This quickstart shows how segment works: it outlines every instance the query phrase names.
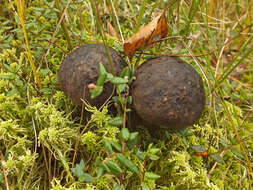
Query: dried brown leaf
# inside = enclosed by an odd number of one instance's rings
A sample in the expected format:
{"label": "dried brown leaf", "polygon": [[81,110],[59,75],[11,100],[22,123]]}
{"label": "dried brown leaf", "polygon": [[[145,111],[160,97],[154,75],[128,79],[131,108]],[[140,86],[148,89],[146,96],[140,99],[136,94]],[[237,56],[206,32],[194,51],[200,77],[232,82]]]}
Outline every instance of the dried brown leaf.
{"label": "dried brown leaf", "polygon": [[168,32],[168,27],[165,15],[163,12],[156,17],[148,24],[143,27],[135,34],[129,39],[124,43],[124,51],[125,55],[129,56],[130,58],[134,55],[135,51],[145,46],[150,45],[156,40],[162,38],[166,37],[166,36]]}

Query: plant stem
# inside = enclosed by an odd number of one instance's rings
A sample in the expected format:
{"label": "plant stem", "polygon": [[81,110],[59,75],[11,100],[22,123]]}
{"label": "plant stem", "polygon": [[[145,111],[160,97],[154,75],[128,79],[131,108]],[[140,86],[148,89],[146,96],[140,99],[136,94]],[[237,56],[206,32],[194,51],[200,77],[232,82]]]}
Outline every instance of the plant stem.
{"label": "plant stem", "polygon": [[[61,27],[62,25],[63,31],[65,36],[70,50],[74,49],[73,48],[70,38],[68,32],[65,19],[64,17],[61,23]],[[58,0],[56,0],[56,2],[59,12],[59,19],[61,14],[62,16],[62,9],[60,3],[60,1]]]}
{"label": "plant stem", "polygon": [[20,20],[24,35],[26,45],[26,49],[28,56],[29,61],[32,68],[33,73],[36,81],[39,87],[40,90],[42,88],[41,81],[38,75],[37,74],[36,68],[34,62],[30,48],[30,47],[27,34],[24,22],[24,0],[18,0],[17,3],[18,11],[18,15]]}
{"label": "plant stem", "polygon": [[209,13],[208,22],[211,22],[211,20],[213,16],[214,8],[215,0],[211,0],[210,2],[209,9]]}
{"label": "plant stem", "polygon": [[[5,182],[6,186],[6,190],[10,190],[9,181],[6,170],[5,166],[2,164],[3,172],[4,172]],[[0,153],[1,161],[3,164],[4,161],[4,157],[2,152],[0,149]]]}

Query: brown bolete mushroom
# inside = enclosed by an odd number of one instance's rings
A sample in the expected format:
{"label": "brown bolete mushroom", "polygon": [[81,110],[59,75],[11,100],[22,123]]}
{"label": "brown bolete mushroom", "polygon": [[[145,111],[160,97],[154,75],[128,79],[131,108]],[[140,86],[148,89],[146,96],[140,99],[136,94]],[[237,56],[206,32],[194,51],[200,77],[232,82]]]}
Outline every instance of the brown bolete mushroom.
{"label": "brown bolete mushroom", "polygon": [[[99,76],[98,71],[99,63],[103,64],[108,72],[113,73],[108,57],[106,50],[103,44],[86,44],[71,52],[69,55],[67,55],[59,69],[58,76],[59,83],[61,88],[68,97],[77,104],[82,105],[81,98],[85,99],[92,105],[99,107],[109,98],[113,91],[113,85],[110,83],[104,83],[104,89],[101,95],[94,99],[91,99],[88,87],[89,84],[95,84]],[[120,72],[127,64],[117,51],[110,47],[108,47],[115,69],[117,76]]]}
{"label": "brown bolete mushroom", "polygon": [[139,67],[136,72],[136,79],[133,83],[132,87],[133,105],[136,112],[144,121],[156,126],[162,126],[176,130],[181,130],[195,123],[200,117],[204,108],[205,102],[205,94],[201,77],[192,66],[177,58],[165,56],[160,57],[148,60]]}

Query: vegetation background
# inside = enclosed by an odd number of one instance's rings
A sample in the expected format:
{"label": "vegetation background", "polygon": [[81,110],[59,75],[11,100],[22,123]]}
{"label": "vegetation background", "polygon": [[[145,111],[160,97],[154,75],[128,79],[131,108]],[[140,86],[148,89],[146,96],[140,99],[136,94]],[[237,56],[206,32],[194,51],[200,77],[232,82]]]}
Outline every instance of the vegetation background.
{"label": "vegetation background", "polygon": [[[93,189],[159,189],[163,190],[184,189],[252,189],[253,183],[252,174],[253,160],[253,125],[252,120],[253,104],[253,74],[252,70],[253,62],[253,12],[253,1],[223,0],[180,0],[176,1],[156,0],[90,0],[57,0],[53,1],[45,0],[0,0],[0,173],[0,189],[52,189],[56,190]],[[145,54],[136,53],[131,64],[139,64],[148,58],[161,55],[179,56],[193,66],[201,75],[205,84],[207,101],[205,110],[199,122],[183,131],[158,130],[152,135],[143,125],[122,129],[115,124],[115,117],[109,114],[106,105],[101,111],[86,104],[86,109],[93,114],[90,120],[86,119],[83,110],[68,99],[59,88],[57,73],[64,57],[74,49],[84,44],[104,42],[113,47],[123,54],[123,40],[128,39],[138,31],[142,25],[146,25],[159,13],[167,7],[166,14],[168,25],[168,37],[150,48],[144,50]],[[127,148],[121,149],[125,143]]]}

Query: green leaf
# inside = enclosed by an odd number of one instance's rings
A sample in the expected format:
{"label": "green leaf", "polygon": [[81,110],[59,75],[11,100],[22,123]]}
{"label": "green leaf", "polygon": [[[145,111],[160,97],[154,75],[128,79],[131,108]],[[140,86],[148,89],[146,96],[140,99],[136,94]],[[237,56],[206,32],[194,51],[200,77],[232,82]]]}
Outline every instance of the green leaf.
{"label": "green leaf", "polygon": [[129,81],[128,80],[123,78],[118,77],[114,77],[110,80],[111,82],[111,83],[116,85],[121,84],[125,84]]}
{"label": "green leaf", "polygon": [[126,76],[129,76],[130,70],[129,72],[129,67],[125,67],[120,73],[120,77],[123,78]]}
{"label": "green leaf", "polygon": [[[113,96],[112,99],[114,102],[120,104],[120,100],[118,96]],[[1,75],[0,78],[1,80]]]}
{"label": "green leaf", "polygon": [[142,190],[150,190],[150,189],[143,181],[141,184]]}
{"label": "green leaf", "polygon": [[108,75],[104,74],[102,75],[100,75],[97,81],[97,85],[99,86],[103,86],[106,80],[106,76]]}
{"label": "green leaf", "polygon": [[224,161],[222,157],[217,153],[212,154],[210,155],[212,159],[213,158],[216,162],[220,163],[224,163]]}
{"label": "green leaf", "polygon": [[10,97],[16,94],[20,94],[20,92],[16,89],[12,89],[12,90],[8,92],[6,96],[9,97]]}
{"label": "green leaf", "polygon": [[113,188],[112,190],[123,190],[126,189],[122,186],[118,184],[116,184]]}
{"label": "green leaf", "polygon": [[111,173],[118,176],[119,175],[122,173],[122,169],[117,165],[119,164],[116,164],[116,163],[112,161],[108,161],[106,164],[110,170]]}
{"label": "green leaf", "polygon": [[121,102],[122,100],[122,104],[125,104],[126,103],[126,99],[123,97],[121,97],[121,101],[120,102],[120,98],[117,96],[115,96],[112,98],[114,102],[120,104],[121,106]]}
{"label": "green leaf", "polygon": [[11,72],[12,73],[15,71],[8,65],[4,63],[3,64],[3,65],[7,71]]}
{"label": "green leaf", "polygon": [[0,79],[15,79],[16,77],[16,75],[14,74],[11,74],[7,75],[2,75],[1,74]]}
{"label": "green leaf", "polygon": [[131,112],[131,110],[132,109],[128,108],[126,110],[127,114],[129,112]]}
{"label": "green leaf", "polygon": [[97,180],[98,178],[99,180],[100,176],[101,178],[104,173],[104,167],[100,166],[98,169],[97,176]]}
{"label": "green leaf", "polygon": [[22,65],[22,63],[20,63],[17,67],[15,72],[17,72],[21,69]]}
{"label": "green leaf", "polygon": [[199,153],[205,152],[207,149],[202,145],[194,145],[190,147],[196,152],[200,152]]}
{"label": "green leaf", "polygon": [[128,81],[129,79],[129,83],[133,83],[131,82],[136,79],[135,74],[135,68],[134,67],[130,68],[129,72],[130,70]]}
{"label": "green leaf", "polygon": [[23,81],[17,78],[14,80],[15,85],[19,87],[22,87],[24,85]]}
{"label": "green leaf", "polygon": [[111,80],[113,77],[114,76],[110,73],[107,73],[106,76],[107,79]]}
{"label": "green leaf", "polygon": [[128,99],[128,103],[131,104],[132,104],[132,96],[129,96]]}
{"label": "green leaf", "polygon": [[103,167],[105,171],[109,173],[110,171],[109,167],[105,164],[103,163],[102,162],[101,167]]}
{"label": "green leaf", "polygon": [[130,136],[129,140],[133,140],[137,138],[138,136],[138,132],[133,132],[129,134],[131,135]]}
{"label": "green leaf", "polygon": [[224,147],[227,147],[229,143],[227,139],[225,137],[221,137],[219,141]]}
{"label": "green leaf", "polygon": [[93,182],[93,178],[90,174],[86,173],[83,171],[85,167],[85,162],[84,164],[83,158],[78,165],[77,163],[75,168],[71,168],[71,170],[73,173],[74,174],[77,176],[79,181],[82,182]]}
{"label": "green leaf", "polygon": [[119,152],[123,151],[122,150],[122,148],[120,144],[114,141],[110,141],[111,145]]}
{"label": "green leaf", "polygon": [[100,95],[103,91],[103,86],[98,86],[94,89],[91,89],[90,91],[91,95],[91,99],[93,99]]}
{"label": "green leaf", "polygon": [[145,152],[141,151],[138,149],[136,153],[137,157],[142,160],[146,159],[145,158]]}
{"label": "green leaf", "polygon": [[111,145],[109,141],[105,139],[104,142],[106,148],[111,155],[113,152],[114,152]]}
{"label": "green leaf", "polygon": [[2,171],[0,174],[0,181],[3,182],[4,182],[4,175]]}
{"label": "green leaf", "polygon": [[133,173],[138,173],[138,169],[136,165],[131,161],[126,158],[123,154],[118,154],[117,157],[118,161],[123,165],[130,171],[135,172]]}
{"label": "green leaf", "polygon": [[99,63],[99,75],[101,76],[102,75],[106,75],[107,73],[107,72],[103,64]]}
{"label": "green leaf", "polygon": [[121,131],[121,135],[124,140],[128,140],[129,136],[130,138],[130,133],[128,129],[126,128],[122,128]]}
{"label": "green leaf", "polygon": [[97,157],[95,161],[95,164],[97,167],[101,165],[102,161],[101,161],[100,157]]}
{"label": "green leaf", "polygon": [[115,117],[109,120],[108,123],[109,125],[116,126],[122,126],[123,124],[123,117],[122,116],[119,116]]}
{"label": "green leaf", "polygon": [[78,176],[78,180],[81,182],[85,182],[90,183],[88,182],[93,182],[93,178],[90,174],[86,173],[83,173],[79,178]]}
{"label": "green leaf", "polygon": [[43,88],[39,91],[46,94],[52,94],[52,89],[50,88]]}
{"label": "green leaf", "polygon": [[127,85],[128,84],[119,84],[118,87],[119,91],[122,92],[124,91]]}
{"label": "green leaf", "polygon": [[151,160],[158,160],[159,158],[159,156],[152,154],[150,154],[148,155]]}
{"label": "green leaf", "polygon": [[81,40],[85,40],[86,38],[86,31],[84,30],[81,34]]}
{"label": "green leaf", "polygon": [[234,155],[244,160],[245,159],[244,156],[242,152],[237,150],[236,148],[232,148],[231,151]]}
{"label": "green leaf", "polygon": [[157,179],[161,177],[161,176],[152,172],[145,172],[145,178],[150,179]]}
{"label": "green leaf", "polygon": [[77,163],[75,168],[71,168],[72,172],[77,176],[84,174],[83,173],[84,167],[85,169],[85,164],[82,158],[80,162],[78,165]]}
{"label": "green leaf", "polygon": [[148,151],[150,151],[150,153],[155,155],[160,149],[158,148],[152,148]]}
{"label": "green leaf", "polygon": [[132,132],[134,133],[130,133],[130,136],[126,144],[127,144],[128,149],[132,150],[131,149],[138,143],[138,132]]}
{"label": "green leaf", "polygon": [[45,76],[51,71],[48,69],[43,69],[42,71],[42,75]]}

